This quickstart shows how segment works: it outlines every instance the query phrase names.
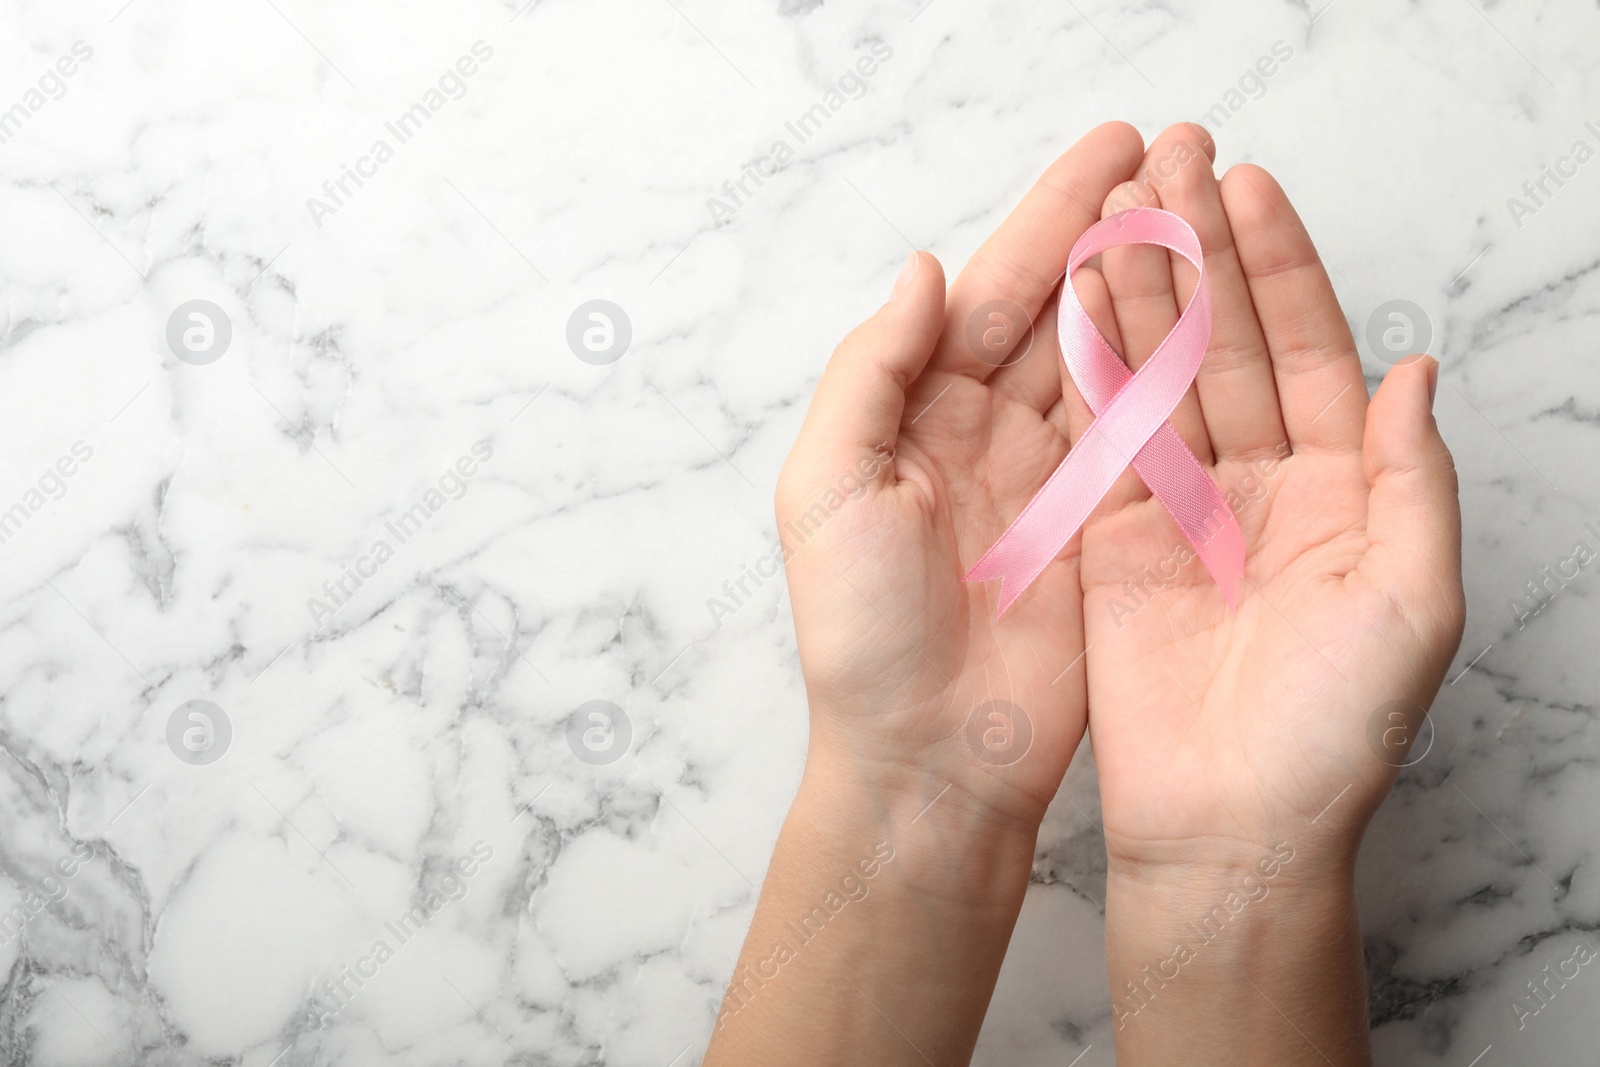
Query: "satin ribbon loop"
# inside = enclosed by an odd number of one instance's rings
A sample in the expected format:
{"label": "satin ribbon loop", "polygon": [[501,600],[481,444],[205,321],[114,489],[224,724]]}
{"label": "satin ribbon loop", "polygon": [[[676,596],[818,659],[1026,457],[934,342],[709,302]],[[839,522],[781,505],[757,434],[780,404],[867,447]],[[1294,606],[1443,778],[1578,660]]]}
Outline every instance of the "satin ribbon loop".
{"label": "satin ribbon loop", "polygon": [[[1235,606],[1235,583],[1244,574],[1245,540],[1231,509],[1201,464],[1167,420],[1184,395],[1203,361],[1212,328],[1212,312],[1202,247],[1192,228],[1180,216],[1154,208],[1135,208],[1107,217],[1086,230],[1071,249],[1057,317],[1061,350],[1070,375],[1096,418],[1035,496],[963,579],[970,582],[1001,579],[999,612],[1002,616],[1080,529],[1126,467],[1131,465],[1166,509],[1218,585],[1230,610]],[[1200,272],[1196,289],[1174,327],[1137,373],[1131,372],[1088,318],[1071,284],[1071,275],[1088,259],[1110,248],[1132,244],[1158,244],[1187,259]]]}

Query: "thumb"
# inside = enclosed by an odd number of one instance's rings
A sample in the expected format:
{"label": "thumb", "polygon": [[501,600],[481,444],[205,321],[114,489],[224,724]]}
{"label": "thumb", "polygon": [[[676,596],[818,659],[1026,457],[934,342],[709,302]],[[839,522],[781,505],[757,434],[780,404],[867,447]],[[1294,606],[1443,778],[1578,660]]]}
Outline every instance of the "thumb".
{"label": "thumb", "polygon": [[942,266],[931,253],[913,252],[904,263],[888,302],[843,340],[829,361],[818,384],[797,441],[780,478],[780,511],[784,481],[802,492],[821,480],[832,480],[853,469],[886,473],[891,469],[880,457],[894,448],[905,404],[905,391],[926,366],[943,325],[945,288]]}
{"label": "thumb", "polygon": [[1465,613],[1461,576],[1461,521],[1455,465],[1431,411],[1440,364],[1425,354],[1392,368],[1369,404],[1363,440],[1364,472],[1370,487],[1367,523],[1369,547],[1359,569],[1363,575],[1390,593],[1412,621],[1429,625],[1425,633],[1458,643]]}

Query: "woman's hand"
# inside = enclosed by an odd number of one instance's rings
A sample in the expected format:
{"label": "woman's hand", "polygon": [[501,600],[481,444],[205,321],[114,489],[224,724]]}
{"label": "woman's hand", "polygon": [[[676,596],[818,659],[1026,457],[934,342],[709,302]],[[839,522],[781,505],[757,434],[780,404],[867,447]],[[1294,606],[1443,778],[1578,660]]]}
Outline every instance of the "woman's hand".
{"label": "woman's hand", "polygon": [[779,480],[777,508],[801,658],[813,713],[811,761],[912,791],[923,804],[952,784],[944,803],[967,804],[1000,818],[1037,825],[1085,729],[1083,621],[1076,550],[1046,568],[1024,602],[996,621],[997,583],[963,584],[962,575],[1035,492],[1068,451],[1068,413],[1062,398],[1060,353],[1054,328],[1027,332],[1058,284],[1071,247],[1115,187],[1132,175],[1142,156],[1142,140],[1130,126],[1113,122],[1091,132],[1050,168],[1001,228],[982,247],[946,294],[940,265],[929,253],[915,253],[907,262],[888,304],[841,343],[818,386],[804,426]]}
{"label": "woman's hand", "polygon": [[[1350,888],[1355,849],[1367,821],[1385,795],[1458,644],[1464,620],[1457,485],[1452,461],[1430,412],[1438,364],[1421,356],[1393,368],[1370,401],[1355,346],[1319,256],[1278,184],[1260,167],[1237,166],[1219,183],[1211,172],[1211,140],[1200,127],[1183,124],[1156,138],[1140,180],[1114,192],[1106,212],[1140,203],[1176,212],[1194,227],[1204,247],[1216,321],[1205,363],[1171,420],[1234,505],[1249,551],[1234,613],[1161,506],[1130,471],[1086,526],[1081,551],[1092,737],[1108,848],[1108,941],[1120,1053],[1129,1063],[1210,1060],[1361,1063],[1366,1045],[1362,967]],[[1137,368],[1165,335],[1194,288],[1194,270],[1155,247],[1125,247],[1106,252],[1099,272],[1080,270],[1073,281],[1104,335]],[[1090,415],[1067,381],[1071,433],[1082,434]],[[1246,1046],[1247,1033],[1282,1044]]]}
{"label": "woman's hand", "polygon": [[777,509],[813,726],[806,773],[783,829],[705,1064],[964,1064],[970,1057],[1028,883],[1037,827],[1085,728],[1081,608],[1076,554],[1047,568],[1028,600],[996,623],[995,586],[962,584],[964,572],[1067,452],[1066,420],[1054,331],[1042,331],[1028,351],[1015,345],[1058,283],[1069,250],[1114,187],[1132,175],[1144,148],[1131,126],[1113,124],[1097,128],[1054,164],[948,291],[934,257],[914,254],[886,306],[845,340],[828,365],[779,483]]}
{"label": "woman's hand", "polygon": [[[1369,724],[1395,702],[1413,708],[1419,722],[1457,647],[1464,619],[1457,478],[1430,410],[1438,364],[1421,356],[1394,368],[1370,402],[1352,336],[1317,253],[1279,185],[1260,167],[1238,166],[1220,183],[1213,177],[1204,129],[1184,124],[1159,137],[1148,153],[1152,165],[1174,153],[1189,160],[1115,192],[1108,211],[1135,199],[1178,213],[1197,230],[1205,250],[1216,322],[1204,366],[1171,420],[1235,506],[1249,551],[1234,613],[1158,502],[1130,470],[1085,528],[1082,551],[1092,736],[1113,855],[1155,865],[1250,856],[1317,820],[1324,832],[1337,827],[1351,846],[1393,781],[1399,758],[1384,760],[1369,744]],[[1113,249],[1104,256],[1103,275],[1081,270],[1075,280],[1103,331],[1137,367],[1171,327],[1195,280],[1187,264],[1172,270],[1165,250],[1144,246]],[[1073,433],[1082,432],[1088,412],[1067,380]]]}

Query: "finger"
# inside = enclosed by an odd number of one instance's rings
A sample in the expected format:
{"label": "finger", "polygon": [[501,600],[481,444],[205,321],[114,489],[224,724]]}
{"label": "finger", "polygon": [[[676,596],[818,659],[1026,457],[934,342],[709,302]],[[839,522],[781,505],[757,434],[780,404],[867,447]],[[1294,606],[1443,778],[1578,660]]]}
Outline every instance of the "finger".
{"label": "finger", "polygon": [[[1100,269],[1085,265],[1073,274],[1072,282],[1080,304],[1093,324],[1115,351],[1125,351],[1125,344],[1107,280]],[[1096,416],[1073,381],[1064,361],[1061,361],[1063,411],[1069,441],[1075,443],[1082,438]],[[1127,456],[1128,463],[1097,506],[1097,514],[1112,514],[1127,504],[1149,498],[1149,488],[1131,465],[1132,456]]]}
{"label": "finger", "polygon": [[1361,449],[1367,404],[1367,390],[1355,344],[1327,274],[1306,229],[1278,183],[1262,168],[1242,164],[1231,169],[1221,183],[1222,197],[1250,294],[1268,345],[1277,393],[1289,442],[1295,451],[1316,449],[1354,454]]}
{"label": "finger", "polygon": [[1183,122],[1168,126],[1152,143],[1135,177],[1158,193],[1173,180],[1185,164],[1199,158],[1191,150],[1198,145],[1207,165],[1214,163],[1216,155],[1216,146],[1211,134],[1202,124]]}
{"label": "finger", "polygon": [[[1071,280],[1080,303],[1092,322],[1114,349],[1120,349],[1122,342],[1110,294],[1103,276],[1095,267],[1085,266],[1076,271]],[[1063,362],[1058,355],[1056,362],[1061,400],[1052,413],[1059,411],[1069,441],[1074,443],[1080,439],[1094,419],[1094,415]],[[1056,312],[1057,302],[1051,301],[1052,314]]]}
{"label": "finger", "polygon": [[895,447],[908,387],[924,369],[942,327],[944,282],[941,264],[930,252],[914,252],[903,266],[888,303],[841,342],[826,366],[780,481],[780,514],[786,483],[802,493],[818,482],[870,463],[877,483],[892,481],[892,470],[878,458]]}
{"label": "finger", "polygon": [[[1131,369],[1136,369],[1146,361],[1177,321],[1178,309],[1167,249],[1149,244],[1134,244],[1111,248],[1102,253],[1100,269],[1106,285],[1122,343],[1119,350]],[[1144,181],[1133,180],[1119,185],[1108,197],[1102,209],[1102,219],[1133,207],[1160,207],[1160,199]]]}
{"label": "finger", "polygon": [[1464,610],[1461,576],[1461,524],[1457,478],[1452,458],[1431,411],[1439,363],[1425,356],[1392,368],[1371,401],[1366,420],[1363,449],[1364,470],[1370,487],[1367,521],[1369,547],[1358,569],[1361,576],[1389,594],[1414,625],[1421,624],[1421,638],[1459,641]]}
{"label": "finger", "polygon": [[[1219,187],[1198,136],[1191,127],[1173,139],[1176,164],[1170,178],[1155,186],[1162,207],[1183,217],[1195,230],[1202,244],[1213,308],[1213,329],[1207,353],[1194,383],[1215,459],[1246,460],[1278,452],[1278,446],[1286,440],[1268,351],[1234,247],[1233,236],[1222,203]],[[1179,304],[1186,304],[1195,289],[1196,271],[1176,254],[1172,258]]]}
{"label": "finger", "polygon": [[1100,206],[1111,189],[1131,176],[1143,153],[1143,142],[1136,130],[1125,123],[1113,122],[1096,127],[1051,165],[996,232],[982,245],[950,289],[946,310],[946,329],[930,365],[936,369],[957,372],[985,382],[1005,356],[969,341],[969,324],[980,334],[987,323],[986,309],[1007,302],[1031,322],[1064,273],[1070,249],[1081,233],[1099,217]]}
{"label": "finger", "polygon": [[[1101,258],[1111,269],[1103,273],[1112,289],[1113,301],[1127,293],[1133,297],[1116,315],[1128,350],[1118,349],[1134,370],[1140,366],[1176,321],[1177,310],[1167,252],[1147,245],[1131,245],[1107,252]],[[1054,300],[1060,295],[1058,286],[1031,326],[1012,324],[1004,309],[990,308],[984,338],[1003,338],[1012,330],[1033,328],[1035,335],[1021,339],[1005,358],[989,357],[998,367],[987,381],[991,387],[1039,411],[1063,410],[1058,344],[1055,339]],[[1169,129],[1153,143],[1142,160],[1138,173],[1158,182],[1176,165],[1172,134],[1187,129],[1197,130],[1204,139],[1205,153],[1214,159],[1215,147],[1204,127],[1182,124]],[[1191,389],[1174,414],[1174,422],[1201,460],[1210,462],[1210,449],[1196,393]],[[1115,186],[1102,206],[1101,219],[1133,206],[1159,207],[1159,199],[1146,183],[1137,178]],[[1168,308],[1144,307],[1136,294],[1141,288],[1164,286]],[[1123,260],[1146,267],[1146,272],[1133,272],[1119,281],[1112,278]],[[1053,360],[1039,358],[1044,351],[1053,354]],[[1148,312],[1156,312],[1152,326]],[[1139,336],[1129,335],[1130,326]]]}
{"label": "finger", "polygon": [[1031,320],[1021,318],[1020,309],[1015,306],[992,308],[985,312],[987,324],[982,332],[982,343],[993,352],[1004,353],[994,358],[996,368],[985,383],[992,390],[1043,414],[1053,407],[1061,398],[1060,354],[1056,317],[1059,292],[1058,286]]}
{"label": "finger", "polygon": [[[1107,250],[1102,256],[1101,270],[1110,294],[1123,345],[1119,352],[1129,367],[1136,370],[1144,364],[1176,324],[1179,312],[1168,251],[1156,245],[1126,245]],[[1209,466],[1213,456],[1197,393],[1192,383],[1169,419],[1196,457]],[[1119,186],[1107,200],[1103,213],[1105,217],[1135,206],[1160,207],[1159,197],[1145,182],[1137,180]],[[1170,147],[1160,136],[1152,145],[1147,160]]]}

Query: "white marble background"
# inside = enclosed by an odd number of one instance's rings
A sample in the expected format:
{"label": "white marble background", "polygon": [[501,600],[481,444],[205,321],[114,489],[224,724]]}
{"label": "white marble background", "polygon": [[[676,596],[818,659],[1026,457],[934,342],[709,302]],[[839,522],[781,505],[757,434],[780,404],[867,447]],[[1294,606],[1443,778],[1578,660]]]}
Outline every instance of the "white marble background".
{"label": "white marble background", "polygon": [[[13,1064],[599,1064],[676,1067],[698,1061],[802,759],[805,714],[784,590],[773,580],[718,629],[705,603],[774,541],[770,488],[831,345],[885,294],[910,242],[959,267],[1049,161],[1094,122],[1120,116],[1147,132],[1207,112],[1280,40],[1294,53],[1219,129],[1220,162],[1258,161],[1278,173],[1323,249],[1356,332],[1381,301],[1409,298],[1427,311],[1443,368],[1437,408],[1462,473],[1471,618],[1427,758],[1405,772],[1362,852],[1361,889],[1381,1064],[1569,1064],[1592,1054],[1600,969],[1587,968],[1519,1031],[1513,999],[1600,923],[1597,573],[1590,567],[1521,628],[1508,602],[1599,519],[1600,162],[1585,162],[1533,215],[1515,220],[1506,202],[1581,139],[1600,149],[1600,8],[1573,0],[1106,2],[915,0],[465,0],[453,4],[7,0],[0,49],[0,110],[22,104],[0,149],[0,511],[22,505],[0,548],[0,1055]],[[1102,842],[1070,804],[1058,803],[975,1062],[1096,1066],[1113,1062],[1102,947]],[[876,42],[893,58],[719,229],[706,204]],[[307,205],[480,40],[493,56],[336,211],[315,219]],[[595,367],[568,350],[567,318],[591,298],[624,308],[633,339],[620,361]],[[224,309],[232,343],[208,366],[177,360],[164,337],[174,309],[199,298]],[[632,737],[614,764],[576,759],[566,723],[590,699],[623,707]],[[221,707],[232,733],[215,763],[179,760],[166,735],[179,706],[198,698]],[[493,453],[404,545],[384,532],[480,440]],[[382,537],[396,550],[330,617],[314,618],[307,603]],[[1086,749],[1062,790],[1092,818],[1096,785]],[[320,1029],[315,997],[343,976],[350,993]],[[430,916],[402,945],[385,924],[416,906]],[[47,73],[80,42],[93,55],[58,83]]]}

